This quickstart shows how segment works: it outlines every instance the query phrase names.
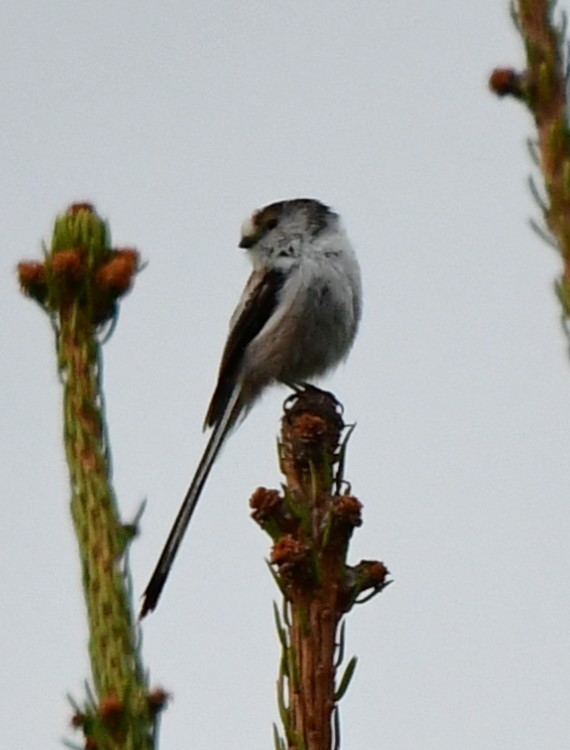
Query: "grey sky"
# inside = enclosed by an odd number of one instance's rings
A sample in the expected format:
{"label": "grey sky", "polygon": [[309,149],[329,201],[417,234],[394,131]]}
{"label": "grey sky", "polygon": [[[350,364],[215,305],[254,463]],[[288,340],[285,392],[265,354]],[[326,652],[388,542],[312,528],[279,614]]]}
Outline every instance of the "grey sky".
{"label": "grey sky", "polygon": [[[570,734],[570,558],[569,455],[570,364],[552,286],[559,260],[528,228],[527,219],[538,214],[525,183],[531,167],[524,143],[532,124],[520,105],[498,101],[487,92],[487,75],[496,64],[521,64],[523,51],[508,17],[508,0],[373,2],[74,2],[21,0],[0,10],[0,149],[3,252],[0,257],[3,445],[0,516],[3,601],[0,616],[0,720],[5,748],[58,748],[70,715],[65,692],[81,700],[86,675],[85,628],[76,551],[67,511],[68,491],[61,441],[60,395],[50,326],[36,307],[19,296],[13,267],[22,258],[38,258],[55,214],[73,200],[88,199],[110,220],[116,244],[136,244],[149,264],[123,305],[116,334],[105,348],[105,380],[117,493],[127,520],[146,496],[148,505],[131,557],[136,595],[141,594],[205,441],[200,430],[230,316],[249,270],[236,246],[241,221],[251,210],[272,200],[306,195],[320,198],[341,212],[359,254],[366,287],[362,331],[349,362],[327,381],[356,423],[346,472],[365,508],[363,528],[355,535],[351,559],[383,558],[394,575],[394,586],[348,618],[349,652],[359,655],[359,668],[341,708],[344,746],[366,750],[556,750],[567,747]],[[226,447],[210,481],[159,608],[144,624],[144,656],[152,681],[175,694],[160,731],[163,748],[270,747],[278,656],[270,602],[278,595],[264,564],[269,542],[249,518],[247,499],[257,485],[278,486],[275,439],[284,390],[268,395]]]}

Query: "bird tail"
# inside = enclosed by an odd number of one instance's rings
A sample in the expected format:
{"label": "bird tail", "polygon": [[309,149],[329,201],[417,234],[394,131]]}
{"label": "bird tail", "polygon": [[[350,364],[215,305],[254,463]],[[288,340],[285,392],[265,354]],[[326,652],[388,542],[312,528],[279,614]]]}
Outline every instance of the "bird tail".
{"label": "bird tail", "polygon": [[149,612],[155,609],[184,535],[196,507],[201,492],[216,458],[230,429],[234,425],[242,410],[242,405],[240,401],[241,389],[237,383],[232,392],[221,417],[214,428],[187,492],[156,566],[143,595],[143,600],[139,616],[141,620]]}

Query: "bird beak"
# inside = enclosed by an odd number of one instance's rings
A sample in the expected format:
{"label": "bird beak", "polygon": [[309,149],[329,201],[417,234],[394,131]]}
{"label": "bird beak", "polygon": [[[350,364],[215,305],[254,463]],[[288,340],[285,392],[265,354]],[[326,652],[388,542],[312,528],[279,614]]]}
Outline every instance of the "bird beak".
{"label": "bird beak", "polygon": [[255,243],[256,242],[256,238],[252,235],[248,236],[242,236],[242,237],[239,243],[239,248],[246,249],[251,248]]}

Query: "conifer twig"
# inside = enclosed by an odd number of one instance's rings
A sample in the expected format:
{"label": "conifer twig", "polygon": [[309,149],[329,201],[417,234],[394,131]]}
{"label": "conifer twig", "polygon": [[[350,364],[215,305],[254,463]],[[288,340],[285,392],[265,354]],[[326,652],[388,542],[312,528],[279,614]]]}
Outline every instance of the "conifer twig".
{"label": "conifer twig", "polygon": [[119,299],[129,290],[139,266],[139,254],[133,249],[112,249],[107,226],[89,204],[75,204],[56,220],[50,249],[46,251],[44,263],[22,262],[18,267],[21,290],[37,302],[50,317],[56,334],[58,366],[63,386],[64,440],[71,485],[71,511],[80,552],[83,584],[89,623],[89,648],[95,696],[86,699],[84,707],[76,707],[72,725],[83,730],[87,747],[99,750],[145,750],[153,747],[155,718],[167,697],[159,691],[149,695],[137,647],[135,627],[129,598],[124,556],[132,531],[121,524],[111,480],[110,452],[107,441],[101,382],[101,334],[115,319]]}
{"label": "conifer twig", "polygon": [[[525,103],[534,118],[538,137],[537,148],[532,147],[533,155],[538,156],[540,168],[543,174],[546,199],[538,198],[537,202],[549,233],[562,257],[564,266],[562,276],[556,288],[566,318],[570,317],[570,130],[568,124],[568,56],[566,36],[566,16],[561,12],[559,24],[555,20],[555,2],[551,0],[514,0],[511,6],[511,15],[524,43],[526,55],[526,68],[521,72],[508,68],[498,68],[493,71],[489,81],[491,90],[499,96],[511,96]],[[538,227],[539,232],[543,237],[546,233]]]}
{"label": "conifer twig", "polygon": [[282,650],[281,668],[278,683],[278,703],[285,734],[284,740],[274,728],[275,750],[331,750],[340,746],[337,704],[349,685],[357,660],[351,659],[339,679],[338,674],[344,652],[344,628],[339,626],[343,617],[359,599],[363,591],[379,593],[386,585],[387,570],[381,562],[363,561],[353,568],[345,564],[349,541],[355,527],[361,525],[361,504],[351,493],[342,475],[345,446],[341,439],[344,427],[339,404],[331,394],[309,387],[295,394],[286,402],[280,446],[280,461],[286,484],[282,492],[258,488],[251,500],[254,519],[274,540],[270,561],[275,568],[274,575],[285,600],[282,613],[275,607],[275,618]]}

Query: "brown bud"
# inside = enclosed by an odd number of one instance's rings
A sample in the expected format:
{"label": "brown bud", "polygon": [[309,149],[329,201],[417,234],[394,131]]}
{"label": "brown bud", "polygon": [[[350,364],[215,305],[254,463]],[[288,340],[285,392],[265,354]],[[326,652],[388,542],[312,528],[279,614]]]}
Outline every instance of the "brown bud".
{"label": "brown bud", "polygon": [[339,434],[343,427],[342,418],[340,414],[341,407],[332,394],[308,385],[304,390],[294,394],[285,402],[285,414],[283,420],[284,434],[286,431],[290,438],[302,441],[320,441],[325,435],[329,444],[336,444]]}
{"label": "brown bud", "polygon": [[29,286],[45,282],[45,267],[43,263],[30,261],[28,262],[20,262],[17,267],[20,284],[25,288]]}
{"label": "brown bud", "polygon": [[319,441],[326,432],[327,426],[325,420],[318,416],[306,413],[298,416],[294,421],[292,426],[295,437],[300,440],[307,442],[312,442]]}
{"label": "brown bud", "polygon": [[116,725],[123,715],[124,708],[122,703],[116,694],[111,694],[102,700],[99,707],[99,715],[104,722],[109,725]]}
{"label": "brown bud", "polygon": [[271,562],[279,566],[295,566],[305,561],[308,553],[308,548],[303,544],[295,539],[290,535],[286,535],[277,541],[272,548],[271,557]]}
{"label": "brown bud", "polygon": [[519,99],[524,98],[524,76],[511,69],[505,68],[497,68],[492,73],[489,80],[489,87],[494,93],[501,97],[509,95]]}
{"label": "brown bud", "polygon": [[91,213],[96,213],[93,205],[87,202],[79,202],[70,205],[67,210],[66,213],[70,215],[75,215],[83,211],[88,211]]}
{"label": "brown bud", "polygon": [[368,567],[368,575],[369,579],[373,584],[377,585],[385,582],[386,577],[389,575],[389,571],[383,562],[377,561],[371,561]]}
{"label": "brown bud", "polygon": [[263,487],[258,487],[251,497],[249,503],[251,508],[255,511],[261,511],[263,512],[274,507],[279,504],[281,500],[280,493],[276,490],[270,490]]}
{"label": "brown bud", "polygon": [[140,257],[138,251],[134,248],[127,247],[125,248],[119,248],[115,250],[115,257],[123,259],[124,261],[128,261],[132,265],[133,271],[137,269],[139,265]]}
{"label": "brown bud", "polygon": [[132,249],[126,249],[117,251],[112,259],[100,268],[97,274],[97,280],[100,285],[117,297],[122,295],[130,289],[134,274],[136,273],[138,266],[138,253]]}
{"label": "brown bud", "polygon": [[389,571],[383,562],[371,560],[361,560],[353,569],[360,581],[360,588],[364,589],[378,586],[384,583],[386,578],[389,574]]}
{"label": "brown bud", "polygon": [[84,726],[86,718],[84,714],[78,711],[72,715],[70,723],[73,728],[79,728]]}
{"label": "brown bud", "polygon": [[155,688],[154,690],[150,691],[147,697],[148,705],[151,716],[156,716],[161,711],[162,711],[170,699],[171,695],[161,688]]}
{"label": "brown bud", "polygon": [[348,525],[354,527],[360,526],[362,523],[361,512],[362,508],[362,504],[356,497],[348,495],[343,495],[335,498],[333,505],[333,510],[338,519]]}
{"label": "brown bud", "polygon": [[42,263],[30,261],[19,263],[17,267],[19,280],[23,292],[40,302],[44,301],[47,295],[46,276],[45,265]]}
{"label": "brown bud", "polygon": [[81,275],[82,267],[82,258],[79,250],[74,249],[72,250],[65,250],[57,252],[51,259],[50,264],[51,271],[57,277],[67,281],[76,280]]}

